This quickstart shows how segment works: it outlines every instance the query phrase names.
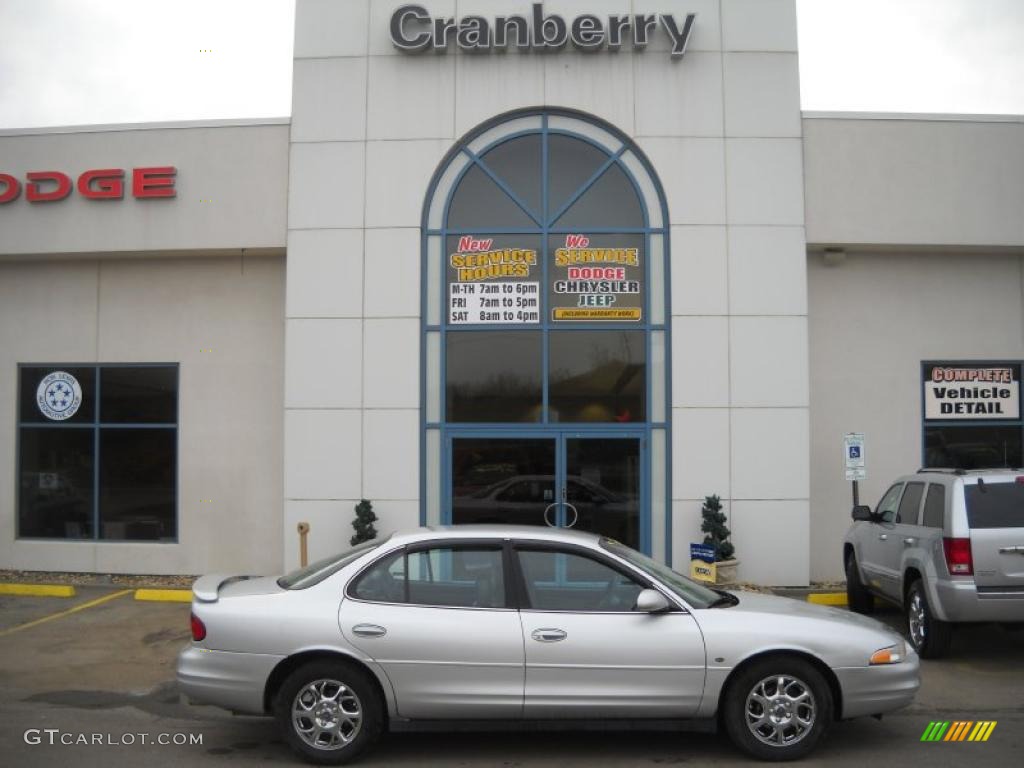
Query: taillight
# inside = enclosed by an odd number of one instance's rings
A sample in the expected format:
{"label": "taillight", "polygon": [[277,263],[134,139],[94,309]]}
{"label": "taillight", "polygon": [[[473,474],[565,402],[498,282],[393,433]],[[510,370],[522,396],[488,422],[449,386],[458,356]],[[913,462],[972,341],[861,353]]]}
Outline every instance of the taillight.
{"label": "taillight", "polygon": [[970,538],[954,538],[944,537],[943,541],[946,563],[950,575],[973,575],[973,567]]}
{"label": "taillight", "polygon": [[200,641],[206,638],[206,628],[203,622],[193,613],[190,615],[191,623],[191,629],[192,639],[195,641]]}

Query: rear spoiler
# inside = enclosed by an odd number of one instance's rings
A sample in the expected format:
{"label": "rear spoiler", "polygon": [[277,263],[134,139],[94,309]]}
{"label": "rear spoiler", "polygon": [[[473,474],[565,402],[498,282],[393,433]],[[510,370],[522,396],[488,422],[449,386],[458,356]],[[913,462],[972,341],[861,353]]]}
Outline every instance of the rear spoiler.
{"label": "rear spoiler", "polygon": [[219,596],[219,589],[228,584],[256,577],[248,575],[214,574],[209,574],[201,577],[194,582],[192,588],[193,598],[200,602],[212,603],[217,601]]}

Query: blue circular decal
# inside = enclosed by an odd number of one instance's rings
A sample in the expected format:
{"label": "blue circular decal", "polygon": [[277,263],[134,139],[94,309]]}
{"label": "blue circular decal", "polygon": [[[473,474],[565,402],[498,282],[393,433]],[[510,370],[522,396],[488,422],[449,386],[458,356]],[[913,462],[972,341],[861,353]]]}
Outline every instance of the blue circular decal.
{"label": "blue circular decal", "polygon": [[79,383],[75,377],[65,371],[56,371],[43,378],[37,389],[37,401],[40,412],[50,420],[65,420],[73,416],[80,407],[82,399],[82,391]]}

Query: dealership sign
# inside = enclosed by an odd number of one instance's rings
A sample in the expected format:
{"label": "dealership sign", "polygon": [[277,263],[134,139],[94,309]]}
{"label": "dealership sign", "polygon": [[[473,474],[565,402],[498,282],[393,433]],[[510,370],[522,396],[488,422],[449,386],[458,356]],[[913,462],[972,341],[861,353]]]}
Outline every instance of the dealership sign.
{"label": "dealership sign", "polygon": [[952,363],[929,363],[924,366],[924,393],[925,419],[933,420],[1019,419],[1020,414],[1020,364],[999,365]]}
{"label": "dealership sign", "polygon": [[[40,203],[60,201],[70,196],[74,185],[79,196],[91,200],[123,200],[127,180],[130,176],[131,195],[138,199],[175,197],[176,168],[172,166],[157,167],[137,167],[129,172],[120,168],[86,170],[78,176],[75,185],[68,174],[58,171],[34,171],[26,173],[24,188],[26,200],[31,203]],[[0,172],[0,204],[11,203],[21,195],[22,183],[16,176]]]}
{"label": "dealership sign", "polygon": [[557,14],[545,14],[542,3],[533,3],[530,15],[500,15],[491,20],[479,15],[468,15],[461,18],[449,17],[431,17],[423,6],[412,4],[399,6],[393,13],[390,22],[390,35],[394,46],[404,53],[418,53],[430,50],[444,52],[453,45],[467,52],[502,51],[512,47],[522,50],[555,52],[570,43],[578,50],[591,52],[603,49],[615,52],[628,43],[635,49],[643,50],[660,27],[671,42],[670,56],[681,59],[685,52],[696,14],[690,12],[678,21],[673,14],[613,14],[606,17],[585,13],[568,20]]}

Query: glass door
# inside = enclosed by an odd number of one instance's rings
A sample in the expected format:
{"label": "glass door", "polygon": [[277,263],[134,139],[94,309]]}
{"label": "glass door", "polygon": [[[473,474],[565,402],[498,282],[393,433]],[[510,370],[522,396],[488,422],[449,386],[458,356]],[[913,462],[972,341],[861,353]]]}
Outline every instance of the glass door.
{"label": "glass door", "polygon": [[485,435],[456,435],[451,438],[449,456],[449,522],[453,524],[491,523],[575,528],[607,536],[639,549],[648,548],[646,532],[643,440],[640,434],[545,432],[544,436]]}

